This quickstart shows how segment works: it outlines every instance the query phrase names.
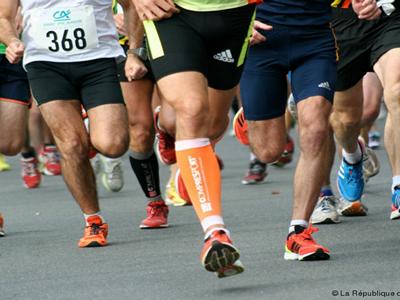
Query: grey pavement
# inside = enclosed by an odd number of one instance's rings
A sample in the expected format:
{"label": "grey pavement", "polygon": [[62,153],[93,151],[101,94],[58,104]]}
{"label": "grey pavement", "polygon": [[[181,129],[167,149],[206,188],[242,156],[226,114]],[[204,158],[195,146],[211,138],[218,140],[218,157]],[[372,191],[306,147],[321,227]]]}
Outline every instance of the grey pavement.
{"label": "grey pavement", "polygon": [[[233,240],[241,252],[241,259],[246,268],[244,274],[220,280],[213,274],[202,269],[199,259],[202,242],[202,232],[192,207],[170,208],[170,228],[159,230],[139,230],[139,224],[145,215],[145,200],[126,158],[124,159],[125,187],[120,193],[110,193],[100,187],[102,211],[110,226],[109,246],[95,249],[79,249],[76,244],[83,231],[83,217],[60,177],[44,177],[40,188],[33,190],[22,188],[18,158],[7,158],[13,167],[12,171],[0,173],[0,210],[5,215],[7,236],[0,239],[0,300],[18,299],[51,300],[62,299],[291,299],[384,299],[382,292],[393,292],[399,295],[387,299],[400,298],[398,263],[397,259],[400,247],[399,223],[389,220],[391,175],[384,150],[377,150],[382,166],[381,173],[368,183],[364,202],[368,205],[370,214],[366,217],[342,218],[343,223],[336,225],[321,225],[314,238],[332,251],[331,260],[322,262],[291,262],[283,260],[283,251],[291,209],[291,187],[294,163],[282,169],[270,167],[267,183],[256,186],[242,186],[240,181],[247,167],[248,151],[228,135],[217,147],[219,154],[224,158],[226,168],[223,172],[223,204],[225,220],[231,231]],[[378,292],[381,296],[362,297],[354,294],[353,290],[364,292]],[[164,185],[168,174],[167,167],[160,167]],[[336,291],[340,294],[336,297],[332,296]]]}

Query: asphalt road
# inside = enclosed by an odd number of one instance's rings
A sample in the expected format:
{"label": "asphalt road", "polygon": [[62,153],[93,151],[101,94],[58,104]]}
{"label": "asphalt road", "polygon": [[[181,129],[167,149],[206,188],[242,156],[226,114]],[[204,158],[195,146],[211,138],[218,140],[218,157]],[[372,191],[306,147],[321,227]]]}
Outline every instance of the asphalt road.
{"label": "asphalt road", "polygon": [[[159,230],[139,230],[139,223],[145,215],[145,200],[130,169],[128,159],[124,158],[125,186],[120,193],[110,193],[100,187],[102,211],[110,226],[109,247],[93,249],[79,249],[76,244],[83,231],[83,218],[60,177],[44,177],[40,188],[33,190],[22,188],[18,158],[8,158],[14,170],[0,173],[0,209],[5,216],[7,236],[0,239],[0,299],[32,299],[36,300],[77,299],[289,299],[384,299],[382,292],[393,292],[399,295],[385,298],[400,298],[399,276],[397,259],[400,247],[399,223],[389,220],[391,175],[384,150],[377,151],[382,165],[381,172],[368,183],[364,202],[370,207],[368,217],[342,218],[343,222],[337,225],[321,225],[315,238],[332,251],[331,260],[322,262],[289,262],[283,260],[284,243],[291,211],[291,186],[294,163],[282,169],[270,168],[267,183],[256,186],[242,186],[240,181],[247,166],[248,151],[228,135],[218,146],[218,151],[224,159],[226,168],[223,172],[223,202],[225,221],[231,231],[233,240],[241,252],[241,259],[246,268],[245,274],[220,280],[213,274],[202,269],[199,259],[202,242],[202,231],[191,207],[170,208],[170,228]],[[354,290],[361,292],[379,292],[381,296],[367,296],[355,295]],[[167,169],[162,166],[161,171],[164,183],[167,177]]]}

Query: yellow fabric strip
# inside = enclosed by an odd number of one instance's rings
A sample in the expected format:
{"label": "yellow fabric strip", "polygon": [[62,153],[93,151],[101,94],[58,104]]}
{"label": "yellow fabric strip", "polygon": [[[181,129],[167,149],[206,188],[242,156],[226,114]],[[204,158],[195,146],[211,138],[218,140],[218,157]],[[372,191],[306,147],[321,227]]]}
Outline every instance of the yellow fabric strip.
{"label": "yellow fabric strip", "polygon": [[238,60],[237,67],[240,67],[244,63],[248,49],[250,41],[252,35],[253,27],[256,15],[256,11],[255,10],[251,20],[247,36],[246,37],[243,45],[241,51],[240,55]]}
{"label": "yellow fabric strip", "polygon": [[148,20],[144,20],[146,21],[143,21],[145,31],[147,39],[147,43],[148,43],[151,56],[152,59],[156,59],[161,57],[165,55],[160,38],[157,31],[154,21]]}
{"label": "yellow fabric strip", "polygon": [[342,0],[334,0],[331,4],[332,7],[338,7],[339,4],[341,4]]}

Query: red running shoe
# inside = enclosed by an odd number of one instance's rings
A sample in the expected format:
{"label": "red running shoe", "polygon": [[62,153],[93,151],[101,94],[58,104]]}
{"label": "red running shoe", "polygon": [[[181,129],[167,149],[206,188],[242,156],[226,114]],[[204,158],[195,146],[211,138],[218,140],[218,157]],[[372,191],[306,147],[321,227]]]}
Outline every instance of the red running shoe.
{"label": "red running shoe", "polygon": [[163,200],[159,200],[161,201],[150,201],[147,206],[146,211],[147,209],[147,217],[141,222],[140,227],[140,228],[145,229],[160,228],[164,228],[168,227],[168,216],[169,210],[167,206]]}
{"label": "red running shoe", "polygon": [[38,157],[40,164],[40,169],[42,174],[50,176],[56,176],[61,175],[61,166],[60,155],[56,147],[57,146],[45,146],[40,152]]}
{"label": "red running shoe", "polygon": [[206,270],[212,272],[216,272],[218,277],[222,278],[239,274],[243,272],[244,268],[242,264],[239,259],[240,255],[238,249],[233,246],[232,242],[227,234],[224,230],[214,230],[211,234],[205,241],[201,254],[201,261]]}
{"label": "red running shoe", "polygon": [[237,139],[241,144],[245,145],[249,145],[248,134],[248,128],[247,123],[245,119],[244,112],[243,108],[240,108],[236,114],[233,120],[233,127],[235,135]]}
{"label": "red running shoe", "polygon": [[158,118],[161,106],[157,106],[154,112],[154,125],[156,133],[156,152],[161,162],[166,165],[176,164],[175,142],[175,138],[171,136],[167,133],[161,130],[158,126]]}
{"label": "red running shoe", "polygon": [[90,247],[99,247],[107,245],[107,240],[106,240],[108,233],[108,223],[103,223],[102,219],[98,216],[92,216],[87,219],[88,224],[85,228],[84,235],[80,240],[78,244],[79,248]]}
{"label": "red running shoe", "polygon": [[0,237],[1,237],[5,236],[4,227],[4,219],[2,214],[0,214]]}
{"label": "red running shoe", "polygon": [[271,165],[273,165],[277,167],[282,167],[290,163],[293,159],[293,157],[295,146],[293,139],[288,135],[287,138],[287,142],[283,152],[278,160]]}
{"label": "red running shoe", "polygon": [[22,171],[21,173],[24,184],[24,187],[29,189],[36,188],[40,185],[41,179],[41,175],[38,168],[38,159],[35,157],[31,157],[29,158],[21,158],[20,160]]}
{"label": "red running shoe", "polygon": [[295,226],[295,231],[289,234],[286,242],[284,258],[286,260],[298,260],[302,261],[313,260],[326,260],[330,258],[328,249],[316,243],[316,241],[312,238],[311,234],[319,230],[311,225],[306,229],[300,226]]}

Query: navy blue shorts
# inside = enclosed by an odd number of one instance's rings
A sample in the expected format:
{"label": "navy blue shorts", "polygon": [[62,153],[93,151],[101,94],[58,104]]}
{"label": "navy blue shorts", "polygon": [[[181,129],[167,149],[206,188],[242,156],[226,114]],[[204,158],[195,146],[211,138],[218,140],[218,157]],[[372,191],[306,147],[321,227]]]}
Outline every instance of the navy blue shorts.
{"label": "navy blue shorts", "polygon": [[21,63],[17,64],[10,64],[4,55],[0,55],[0,101],[12,102],[24,105],[29,105],[30,94],[29,89],[29,85],[26,73],[23,69]]}
{"label": "navy blue shorts", "polygon": [[246,120],[265,120],[279,117],[285,114],[287,99],[287,74],[291,71],[291,82],[292,92],[296,103],[313,96],[322,96],[331,102],[333,101],[336,79],[337,56],[335,42],[330,26],[316,28],[304,27],[292,27],[273,25],[274,30],[260,32],[267,37],[267,41],[250,47],[249,53],[240,84],[242,98]]}

